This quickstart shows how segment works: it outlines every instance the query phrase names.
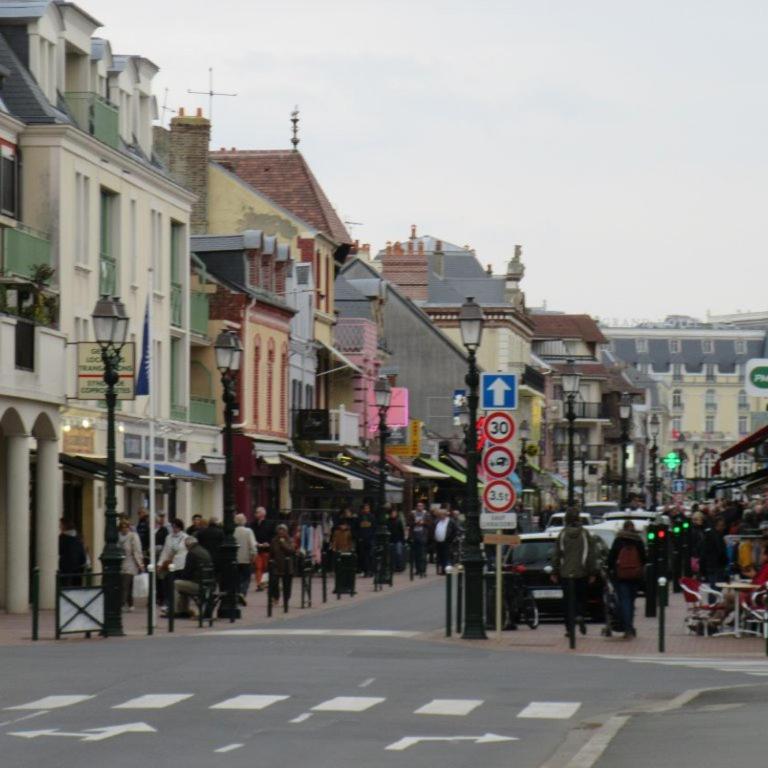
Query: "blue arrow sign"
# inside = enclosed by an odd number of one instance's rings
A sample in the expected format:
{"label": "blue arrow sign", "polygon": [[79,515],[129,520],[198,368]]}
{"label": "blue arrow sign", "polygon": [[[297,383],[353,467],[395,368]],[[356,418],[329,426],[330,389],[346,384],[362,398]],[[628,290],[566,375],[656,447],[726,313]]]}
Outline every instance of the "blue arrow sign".
{"label": "blue arrow sign", "polygon": [[481,379],[481,408],[488,410],[516,410],[518,397],[517,374],[495,373],[483,373]]}

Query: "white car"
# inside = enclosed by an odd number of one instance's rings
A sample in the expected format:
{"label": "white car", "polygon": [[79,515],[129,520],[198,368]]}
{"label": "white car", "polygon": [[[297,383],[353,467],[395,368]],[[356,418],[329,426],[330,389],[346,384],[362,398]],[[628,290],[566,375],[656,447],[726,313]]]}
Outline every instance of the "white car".
{"label": "white car", "polygon": [[[552,513],[545,531],[557,531],[564,527],[565,523],[564,520],[565,516],[565,512],[560,512],[556,513]],[[593,523],[591,516],[587,513],[580,512],[579,515],[582,525],[588,526]]]}

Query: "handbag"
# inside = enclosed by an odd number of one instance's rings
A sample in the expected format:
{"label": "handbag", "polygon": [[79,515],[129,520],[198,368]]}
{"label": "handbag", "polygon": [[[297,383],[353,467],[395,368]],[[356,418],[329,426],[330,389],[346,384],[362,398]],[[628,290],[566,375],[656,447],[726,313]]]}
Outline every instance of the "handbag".
{"label": "handbag", "polygon": [[149,573],[139,573],[134,576],[133,581],[133,598],[147,598],[149,594]]}

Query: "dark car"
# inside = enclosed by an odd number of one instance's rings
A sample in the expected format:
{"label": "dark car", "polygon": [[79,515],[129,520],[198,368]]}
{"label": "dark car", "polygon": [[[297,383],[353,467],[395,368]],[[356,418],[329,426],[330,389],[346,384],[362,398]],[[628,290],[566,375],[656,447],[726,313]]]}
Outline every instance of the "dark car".
{"label": "dark car", "polygon": [[[514,570],[521,574],[525,585],[531,590],[542,618],[563,618],[565,610],[562,585],[552,583],[551,577],[556,541],[560,531],[531,534],[520,535],[520,544],[507,552],[503,570],[510,571]],[[588,616],[592,621],[604,622],[604,575],[608,551],[602,539],[593,537],[596,546],[600,573],[593,583],[588,586],[587,603]]]}

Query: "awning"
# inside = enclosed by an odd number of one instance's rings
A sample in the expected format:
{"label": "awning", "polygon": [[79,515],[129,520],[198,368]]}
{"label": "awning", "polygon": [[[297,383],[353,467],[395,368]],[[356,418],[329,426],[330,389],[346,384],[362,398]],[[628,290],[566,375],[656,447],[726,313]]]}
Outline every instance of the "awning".
{"label": "awning", "polygon": [[[194,471],[184,468],[169,464],[156,462],[154,466],[156,472],[160,472],[172,478],[188,481],[211,481],[212,479],[209,475]],[[149,463],[143,462],[135,462],[134,465],[148,471],[149,467]]]}
{"label": "awning", "polygon": [[341,364],[340,368],[336,368],[329,371],[323,372],[326,374],[345,368],[349,368],[355,372],[362,375],[363,371],[358,366],[353,363],[344,355],[340,351],[318,339],[317,342],[325,349],[329,352],[331,356]]}
{"label": "awning", "polygon": [[556,473],[548,472],[543,473],[553,482],[553,484],[561,488],[566,488],[568,483],[565,478]]}
{"label": "awning", "polygon": [[[90,477],[100,480],[105,480],[107,472],[106,467],[106,458],[100,457],[93,457],[77,456],[61,453],[59,457],[62,468],[70,473],[84,477]],[[130,464],[122,462],[116,462],[116,482],[122,484],[141,483],[141,472]]]}
{"label": "awning", "polygon": [[224,457],[218,456],[203,456],[198,463],[202,463],[203,467],[208,475],[224,475],[226,470],[226,463]]}
{"label": "awning", "polygon": [[363,490],[364,486],[364,481],[360,478],[348,473],[322,463],[309,459],[298,454],[285,452],[281,454],[281,459],[292,466],[308,475],[330,482],[343,485],[352,490]]}
{"label": "awning", "polygon": [[710,489],[714,491],[718,490],[722,490],[740,485],[747,487],[762,482],[768,478],[768,468],[762,468],[748,474],[722,480],[713,484]]}
{"label": "awning", "polygon": [[[342,464],[332,459],[324,459],[317,459],[325,465],[342,471],[359,478],[364,482],[368,482],[376,485],[380,484],[379,473],[377,467],[364,467],[352,464]],[[388,475],[386,482],[386,490],[389,492],[402,492],[404,481],[403,479]]]}
{"label": "awning", "polygon": [[418,461],[437,472],[444,475],[453,480],[459,483],[466,485],[467,479],[465,474],[442,462],[436,459],[424,457],[419,457]]}
{"label": "awning", "polygon": [[448,479],[448,475],[434,470],[424,468],[411,464],[406,464],[395,456],[387,455],[387,462],[394,468],[404,474],[409,475],[418,479],[431,480],[443,480]]}
{"label": "awning", "polygon": [[721,462],[728,459],[745,452],[760,445],[768,440],[768,425],[766,425],[746,437],[721,453],[712,470],[712,475],[719,475]]}

